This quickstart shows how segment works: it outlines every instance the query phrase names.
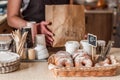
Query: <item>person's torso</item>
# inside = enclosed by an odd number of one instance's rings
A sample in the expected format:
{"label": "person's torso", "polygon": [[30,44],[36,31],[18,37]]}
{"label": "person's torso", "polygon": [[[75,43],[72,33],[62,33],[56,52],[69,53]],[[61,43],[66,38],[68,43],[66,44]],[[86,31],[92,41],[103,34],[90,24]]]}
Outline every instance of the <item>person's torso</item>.
{"label": "person's torso", "polygon": [[48,4],[48,5],[55,4],[68,4],[69,2],[69,0],[23,0],[24,7],[22,8],[24,9],[22,13],[23,16],[25,20],[30,21],[34,21],[39,22],[45,20],[45,5]]}

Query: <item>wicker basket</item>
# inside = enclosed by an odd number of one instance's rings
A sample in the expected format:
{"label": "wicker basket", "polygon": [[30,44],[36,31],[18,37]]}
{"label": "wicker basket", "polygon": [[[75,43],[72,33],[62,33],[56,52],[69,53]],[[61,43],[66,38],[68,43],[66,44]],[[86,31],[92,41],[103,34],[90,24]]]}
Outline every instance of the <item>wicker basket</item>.
{"label": "wicker basket", "polygon": [[0,74],[2,74],[12,72],[18,69],[20,65],[20,59],[19,57],[16,61],[10,62],[5,62],[7,63],[1,62],[0,65]]}
{"label": "wicker basket", "polygon": [[[78,77],[83,76],[81,77],[93,76],[97,77],[100,76],[98,77],[103,76],[112,76],[116,75],[116,70],[117,72],[118,65],[111,65],[111,66],[97,67],[68,67],[70,68],[64,67],[56,67],[53,69],[52,70],[55,75],[55,76],[70,77],[74,76]],[[49,63],[53,64],[54,66],[53,62],[54,58],[54,55],[53,55],[49,57],[48,62]]]}
{"label": "wicker basket", "polygon": [[17,63],[13,65],[2,67],[0,67],[0,74],[3,74],[15,71],[19,68],[20,64],[20,62]]}

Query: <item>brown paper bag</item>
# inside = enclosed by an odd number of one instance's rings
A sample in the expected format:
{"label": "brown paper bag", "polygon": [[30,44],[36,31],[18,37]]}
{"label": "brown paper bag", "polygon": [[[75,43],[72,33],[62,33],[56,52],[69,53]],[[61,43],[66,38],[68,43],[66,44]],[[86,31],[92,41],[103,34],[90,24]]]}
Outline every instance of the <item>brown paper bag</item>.
{"label": "brown paper bag", "polygon": [[52,22],[52,25],[49,25],[48,27],[55,35],[53,37],[54,41],[53,43],[53,47],[63,47],[66,42],[67,41],[74,40],[79,41],[84,38],[85,30],[85,18],[84,7],[81,5],[74,5],[70,4],[72,5],[46,5],[46,10],[45,8],[46,16],[45,14],[46,18],[46,21],[48,21]]}

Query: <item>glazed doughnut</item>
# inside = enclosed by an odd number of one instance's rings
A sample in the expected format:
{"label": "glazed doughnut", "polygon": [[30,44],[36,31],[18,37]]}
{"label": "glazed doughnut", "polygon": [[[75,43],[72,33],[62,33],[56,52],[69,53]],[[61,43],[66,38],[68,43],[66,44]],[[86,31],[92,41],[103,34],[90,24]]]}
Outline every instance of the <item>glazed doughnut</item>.
{"label": "glazed doughnut", "polygon": [[82,50],[79,50],[74,53],[73,58],[75,63],[75,67],[79,67],[83,66],[88,67],[92,67],[93,63],[89,55]]}
{"label": "glazed doughnut", "polygon": [[110,59],[111,63],[111,64],[115,65],[113,64],[117,64],[117,61],[115,57],[116,56],[110,55]]}
{"label": "glazed doughnut", "polygon": [[85,57],[77,56],[74,61],[75,61],[75,67],[79,67],[83,66],[88,67],[92,67],[93,64],[91,59],[87,57]]}
{"label": "glazed doughnut", "polygon": [[115,56],[111,55],[103,61],[95,64],[95,67],[106,66],[114,65],[117,64],[117,60],[116,60]]}
{"label": "glazed doughnut", "polygon": [[105,66],[109,66],[110,64],[110,60],[111,59],[107,58],[105,60],[95,64],[95,67]]}
{"label": "glazed doughnut", "polygon": [[70,53],[69,53],[65,51],[58,51],[56,54],[56,56],[67,56],[71,57]]}
{"label": "glazed doughnut", "polygon": [[62,51],[60,51],[56,53],[55,56],[55,64],[56,66],[65,67],[73,67],[73,60],[68,52]]}
{"label": "glazed doughnut", "polygon": [[77,50],[77,52],[76,50],[72,56],[73,59],[75,59],[78,55],[82,57],[83,56],[88,56],[87,53],[82,50]]}

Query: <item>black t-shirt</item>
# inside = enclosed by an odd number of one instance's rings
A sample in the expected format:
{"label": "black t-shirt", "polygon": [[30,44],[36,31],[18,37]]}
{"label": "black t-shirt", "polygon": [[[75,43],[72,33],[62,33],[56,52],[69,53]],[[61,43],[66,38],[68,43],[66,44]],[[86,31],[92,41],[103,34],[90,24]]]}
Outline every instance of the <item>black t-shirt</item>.
{"label": "black t-shirt", "polygon": [[25,20],[29,21],[33,21],[40,22],[44,20],[45,20],[45,5],[58,4],[68,4],[69,2],[69,0],[30,0],[29,4],[26,9],[22,12],[22,14]]}

